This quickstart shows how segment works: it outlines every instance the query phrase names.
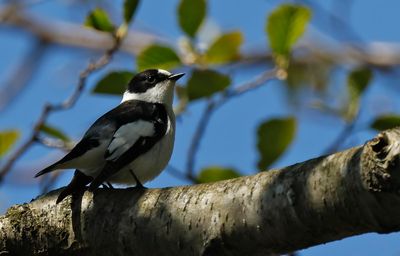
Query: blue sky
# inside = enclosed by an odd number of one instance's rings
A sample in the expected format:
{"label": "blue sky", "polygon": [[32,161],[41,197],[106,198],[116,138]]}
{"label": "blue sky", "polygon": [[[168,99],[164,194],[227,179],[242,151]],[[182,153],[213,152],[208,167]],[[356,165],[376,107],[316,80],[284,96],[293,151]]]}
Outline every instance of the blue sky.
{"label": "blue sky", "polygon": [[[335,138],[344,124],[335,118],[326,116],[308,108],[295,109],[287,104],[287,92],[280,82],[271,82],[256,91],[251,92],[226,104],[213,115],[211,122],[201,143],[196,165],[196,169],[211,165],[231,166],[240,170],[244,174],[252,174],[256,169],[257,153],[255,149],[256,141],[254,134],[259,123],[268,118],[295,115],[299,121],[296,139],[284,156],[275,163],[274,167],[281,167],[319,156],[323,151]],[[15,102],[0,113],[0,130],[17,127],[22,133],[22,141],[29,134],[29,130],[39,115],[44,101],[59,102],[71,93],[77,81],[79,72],[84,68],[88,60],[98,57],[100,52],[88,52],[78,49],[53,46],[47,50],[43,64]],[[241,30],[245,37],[244,50],[267,50],[267,42],[264,30],[264,26],[267,15],[280,1],[239,1],[209,1],[208,16],[211,24],[217,24],[222,31]],[[100,115],[119,103],[119,97],[91,95],[90,90],[101,76],[111,70],[122,69],[134,70],[135,64],[134,59],[124,54],[117,54],[113,61],[106,69],[90,78],[82,97],[73,109],[53,114],[49,120],[68,133],[73,139],[79,139],[89,125]],[[397,43],[400,39],[397,29],[400,19],[398,13],[400,2],[393,0],[382,2],[370,0],[359,0],[350,5],[343,1],[342,8],[350,12],[350,25],[365,42],[388,42]],[[18,162],[14,171],[0,188],[0,208],[2,212],[12,204],[25,202],[37,196],[39,191],[32,176],[37,170],[30,170],[32,166],[37,167],[62,155],[63,153],[34,145]],[[384,235],[368,234],[303,250],[300,255],[400,255],[400,249],[398,245],[399,234]],[[177,1],[142,1],[133,27],[160,34],[175,44],[181,35],[175,15]],[[386,86],[387,80],[376,76],[362,101],[362,123],[367,123],[372,116],[382,112],[398,112],[399,104],[392,95],[399,92],[396,80],[391,80],[392,86]],[[0,44],[3,50],[0,60],[0,75],[4,81],[20,62],[22,57],[30,48],[33,38],[28,35],[0,26]],[[178,124],[176,143],[171,164],[183,170],[189,143],[199,116],[204,106],[204,101],[193,104]],[[70,6],[72,1],[44,1],[30,8],[29,11],[46,19],[78,22],[83,20],[88,9]],[[148,184],[149,187],[159,187],[187,184],[164,171],[158,178]],[[334,34],[329,28],[329,20],[323,15],[315,15],[310,31],[318,30],[328,35]],[[266,68],[257,67],[253,69],[236,70],[234,74],[234,84],[246,81]],[[361,130],[346,143],[347,147],[359,144],[372,137],[376,133],[366,130]],[[55,187],[63,186],[69,181],[71,173],[67,172],[56,182]],[[338,72],[334,80],[341,84],[344,79],[343,72]],[[323,7],[329,9],[334,0],[321,3]],[[374,108],[381,101],[385,101],[384,107]],[[344,35],[335,34],[336,39]]]}

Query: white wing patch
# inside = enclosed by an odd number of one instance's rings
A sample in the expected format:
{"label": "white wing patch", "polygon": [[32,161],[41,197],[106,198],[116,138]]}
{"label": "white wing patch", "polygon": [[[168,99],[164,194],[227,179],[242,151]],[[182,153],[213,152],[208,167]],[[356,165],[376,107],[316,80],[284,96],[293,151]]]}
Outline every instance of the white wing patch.
{"label": "white wing patch", "polygon": [[155,134],[153,123],[147,121],[139,120],[134,122],[126,124],[120,127],[115,133],[112,140],[107,149],[110,154],[105,160],[114,160],[118,158],[125,152],[131,148],[140,137],[151,136]]}

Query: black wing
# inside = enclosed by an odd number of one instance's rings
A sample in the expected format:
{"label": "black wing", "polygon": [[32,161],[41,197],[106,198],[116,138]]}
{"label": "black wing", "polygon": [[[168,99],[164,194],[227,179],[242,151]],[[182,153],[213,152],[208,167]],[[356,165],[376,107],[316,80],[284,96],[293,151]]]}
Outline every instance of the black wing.
{"label": "black wing", "polygon": [[[148,121],[154,123],[156,137],[164,135],[168,124],[168,118],[166,110],[162,104],[156,103],[152,103],[136,100],[131,100],[122,103],[99,118],[93,124],[84,135],[81,141],[65,156],[61,160],[37,173],[35,177],[39,176],[54,170],[61,164],[65,163],[83,155],[88,151],[100,145],[100,140],[105,140],[109,139],[111,141],[116,131],[123,125],[140,120]],[[121,156],[121,161],[125,163],[127,160],[122,160],[128,157]],[[106,151],[105,157],[106,159],[110,152]],[[146,145],[144,145],[143,150],[146,150]]]}
{"label": "black wing", "polygon": [[[168,125],[168,116],[164,105],[156,103],[146,103],[140,105],[139,110],[134,111],[127,109],[118,115],[120,117],[126,117],[122,120],[132,119],[131,115],[136,115],[135,121],[140,120],[151,122],[153,124],[154,130],[151,136],[142,136],[137,139],[134,144],[121,154],[111,159],[108,157],[113,153],[109,151],[106,151],[105,158],[108,159],[105,166],[99,175],[94,180],[91,184],[89,189],[92,190],[96,189],[99,185],[106,181],[111,176],[130,163],[139,156],[145,153],[153,147],[166,133]],[[123,125],[119,125],[120,128]]]}

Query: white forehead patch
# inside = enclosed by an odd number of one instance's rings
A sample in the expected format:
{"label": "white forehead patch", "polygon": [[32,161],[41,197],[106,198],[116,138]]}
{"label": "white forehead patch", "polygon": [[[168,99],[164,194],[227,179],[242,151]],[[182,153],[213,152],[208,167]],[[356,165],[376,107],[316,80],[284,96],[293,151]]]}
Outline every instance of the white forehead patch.
{"label": "white forehead patch", "polygon": [[171,74],[171,73],[167,71],[162,69],[158,69],[158,73],[161,74],[168,76],[172,75]]}

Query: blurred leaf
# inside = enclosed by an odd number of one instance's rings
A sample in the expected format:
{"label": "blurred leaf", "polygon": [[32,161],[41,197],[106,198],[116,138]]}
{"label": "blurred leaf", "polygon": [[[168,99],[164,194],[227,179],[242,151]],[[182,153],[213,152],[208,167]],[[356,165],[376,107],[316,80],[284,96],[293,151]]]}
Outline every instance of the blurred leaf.
{"label": "blurred leaf", "polygon": [[223,90],[227,88],[231,82],[229,77],[225,75],[212,70],[193,70],[192,74],[188,81],[187,86],[187,92],[189,100],[193,100],[205,97],[211,96],[215,93]]}
{"label": "blurred leaf", "polygon": [[369,83],[372,78],[372,71],[368,68],[363,67],[365,68],[361,68],[353,70],[349,75],[347,81],[349,92],[352,97],[354,97],[358,98],[363,92]]}
{"label": "blurred leaf", "polygon": [[227,168],[215,166],[210,166],[212,167],[203,168],[205,169],[201,170],[197,179],[199,183],[203,183],[214,182],[222,180],[225,180],[239,177],[241,176],[237,171],[231,168]]}
{"label": "blurred leaf", "polygon": [[316,62],[305,62],[307,63],[292,61],[290,62],[287,71],[288,75],[286,81],[290,89],[297,89],[304,86],[311,87],[319,91],[324,91],[327,87],[329,80],[332,68],[332,63],[325,60],[321,60]]}
{"label": "blurred leaf", "polygon": [[293,140],[295,136],[296,130],[296,120],[293,116],[288,118],[278,119],[271,119],[262,123],[258,128],[258,143],[257,145],[260,156],[258,163],[259,170],[265,170],[284,153]]}
{"label": "blurred leaf", "polygon": [[363,67],[354,70],[349,74],[347,80],[347,84],[349,96],[349,104],[345,113],[345,117],[349,120],[353,119],[357,114],[359,110],[359,101],[360,97],[366,88],[372,78],[372,71],[368,68]]}
{"label": "blurred leaf", "polygon": [[137,8],[139,1],[140,0],[125,0],[124,3],[124,19],[126,23],[129,23],[131,20]]}
{"label": "blurred leaf", "polygon": [[0,157],[4,156],[12,147],[15,143],[16,142],[20,135],[19,131],[15,130],[4,130],[0,132]]}
{"label": "blurred leaf", "polygon": [[173,49],[165,46],[157,45],[151,45],[142,51],[137,57],[137,67],[139,71],[151,68],[170,69],[180,65],[181,62],[178,56]]}
{"label": "blurred leaf", "polygon": [[178,98],[178,104],[175,106],[174,111],[175,115],[177,115],[177,116],[185,111],[189,100],[188,97],[186,87],[176,85],[175,88],[176,94]]}
{"label": "blurred leaf", "polygon": [[381,131],[393,128],[399,126],[400,126],[400,117],[399,115],[391,114],[387,114],[379,116],[372,122],[371,127],[372,128],[376,130]]}
{"label": "blurred leaf", "polygon": [[189,36],[193,38],[196,34],[205,17],[206,13],[206,0],[181,0],[178,7],[178,14],[179,24],[182,30]]}
{"label": "blurred leaf", "polygon": [[239,49],[243,41],[243,37],[241,31],[236,31],[228,33],[222,35],[215,40],[208,49],[205,54],[206,61],[209,63],[219,64],[229,62],[235,60],[239,58]]}
{"label": "blurred leaf", "polygon": [[289,63],[287,70],[287,77],[285,81],[287,86],[285,87],[288,99],[288,103],[294,107],[298,107],[304,103],[304,88],[310,88],[317,93],[319,97],[326,97],[328,91],[330,80],[332,77],[333,64],[330,61],[325,59],[321,59],[317,61],[308,61],[304,62],[300,59],[299,61],[292,59]]}
{"label": "blurred leaf", "polygon": [[311,10],[308,8],[303,6],[288,4],[281,5],[275,10],[270,14],[267,20],[266,31],[268,35],[270,46],[273,52],[277,58],[277,63],[281,62],[283,61],[279,59],[287,59],[292,47],[303,34],[311,17]]}
{"label": "blurred leaf", "polygon": [[40,131],[48,135],[49,136],[59,139],[65,142],[69,142],[70,140],[65,134],[65,133],[61,131],[57,128],[53,126],[49,126],[49,125],[44,124],[40,127]]}
{"label": "blurred leaf", "polygon": [[119,96],[123,94],[127,86],[127,85],[131,79],[135,74],[133,72],[127,71],[116,71],[109,73],[102,78],[96,85],[92,91],[92,93],[106,94],[119,95]]}
{"label": "blurred leaf", "polygon": [[92,11],[87,16],[84,24],[89,27],[102,31],[111,32],[113,32],[115,28],[108,16],[108,15],[104,10],[100,8],[97,8]]}

